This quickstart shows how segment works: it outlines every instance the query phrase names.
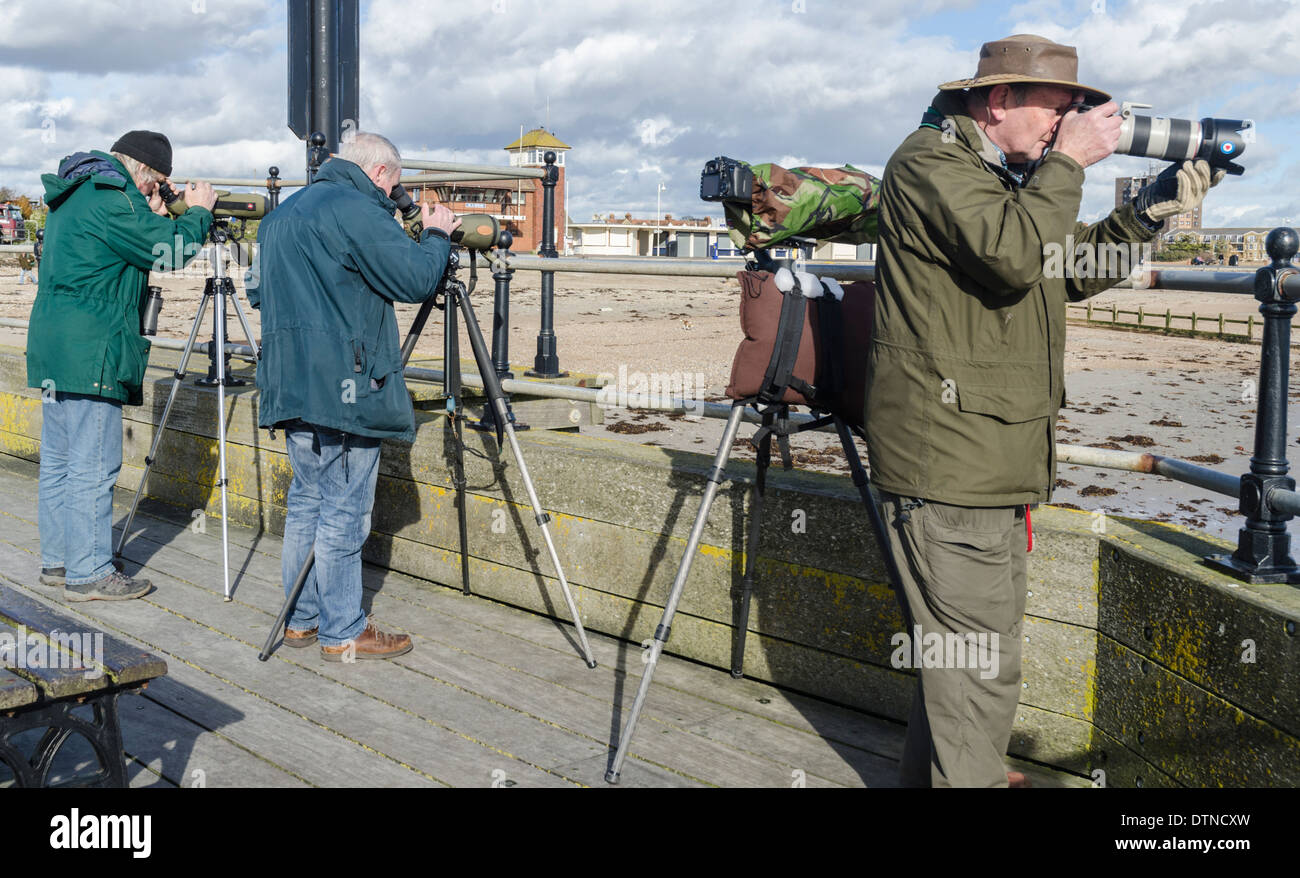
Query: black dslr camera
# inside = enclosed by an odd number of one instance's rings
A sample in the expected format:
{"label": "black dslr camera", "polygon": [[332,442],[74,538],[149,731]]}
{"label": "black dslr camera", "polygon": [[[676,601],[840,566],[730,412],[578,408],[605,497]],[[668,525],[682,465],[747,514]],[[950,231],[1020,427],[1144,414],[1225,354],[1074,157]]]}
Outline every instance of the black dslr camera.
{"label": "black dslr camera", "polygon": [[746,163],[723,156],[707,162],[701,175],[700,196],[704,201],[733,202],[747,204],[751,202],[753,187],[753,174],[751,168]]}

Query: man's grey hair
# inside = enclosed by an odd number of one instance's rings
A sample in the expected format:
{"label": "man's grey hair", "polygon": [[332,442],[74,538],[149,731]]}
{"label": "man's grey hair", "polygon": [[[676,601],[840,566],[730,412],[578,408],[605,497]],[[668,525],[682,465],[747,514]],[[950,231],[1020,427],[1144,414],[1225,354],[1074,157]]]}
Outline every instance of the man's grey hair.
{"label": "man's grey hair", "polygon": [[142,187],[153,181],[161,182],[166,179],[165,175],[130,156],[117,152],[111,152],[112,156],[120,161],[131,176],[138,187]]}
{"label": "man's grey hair", "polygon": [[366,174],[379,165],[383,165],[392,171],[400,168],[400,155],[395,145],[386,138],[376,133],[358,132],[341,145],[338,153],[339,157],[357,164]]}

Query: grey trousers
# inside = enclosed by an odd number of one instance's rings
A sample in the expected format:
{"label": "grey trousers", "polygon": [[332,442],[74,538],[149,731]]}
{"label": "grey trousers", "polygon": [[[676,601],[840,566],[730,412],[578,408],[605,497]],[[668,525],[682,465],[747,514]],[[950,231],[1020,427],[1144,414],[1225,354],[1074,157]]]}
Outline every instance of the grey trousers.
{"label": "grey trousers", "polygon": [[900,770],[900,782],[906,787],[1007,787],[1005,755],[1020,695],[1022,630],[1026,596],[1027,533],[1023,507],[969,508],[879,492],[891,552],[900,572],[902,593],[897,595],[908,627],[905,636],[895,635],[894,666],[917,668],[917,682]]}

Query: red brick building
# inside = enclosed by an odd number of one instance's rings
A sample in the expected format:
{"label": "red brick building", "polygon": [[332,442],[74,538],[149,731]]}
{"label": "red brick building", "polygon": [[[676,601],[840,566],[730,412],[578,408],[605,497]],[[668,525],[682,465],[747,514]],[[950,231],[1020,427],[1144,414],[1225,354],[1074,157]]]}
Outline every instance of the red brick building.
{"label": "red brick building", "polygon": [[[514,237],[512,252],[538,252],[542,243],[543,189],[541,179],[501,179],[432,184],[422,188],[417,200],[447,205],[455,214],[486,213],[496,216]],[[558,177],[555,193],[555,243],[557,250],[563,252],[566,233],[566,154],[571,148],[542,127],[528,132],[505,147],[512,167],[545,168],[544,155],[547,150],[555,151]]]}

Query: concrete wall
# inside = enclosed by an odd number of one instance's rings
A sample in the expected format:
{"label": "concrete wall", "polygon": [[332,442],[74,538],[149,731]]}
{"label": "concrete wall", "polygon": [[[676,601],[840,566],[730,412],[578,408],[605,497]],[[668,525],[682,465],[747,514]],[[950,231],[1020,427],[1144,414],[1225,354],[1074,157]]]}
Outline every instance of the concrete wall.
{"label": "concrete wall", "polygon": [[[1108,519],[1103,530],[1085,513],[1047,507],[1035,513],[1036,546],[1031,558],[1022,697],[1009,751],[1074,771],[1113,786],[1300,786],[1300,590],[1286,586],[1247,586],[1202,567],[1198,557],[1223,546],[1170,526]],[[865,516],[847,477],[773,470],[745,660],[746,674],[901,721],[907,716],[914,679],[891,665],[891,635],[904,629]],[[677,569],[705,482],[709,456],[536,429],[518,435],[540,497],[553,516],[553,535],[587,627],[636,641],[651,637]],[[367,560],[437,583],[460,584],[456,521],[441,413],[421,411],[415,445],[385,444]],[[476,594],[560,617],[568,617],[513,459],[484,434],[466,431],[471,577]],[[732,591],[741,581],[751,464],[735,461],[712,509],[667,650],[719,667],[731,666]],[[216,394],[189,384],[180,393],[149,484],[149,495],[217,517]],[[232,520],[280,532],[290,474],[281,436],[255,430],[257,393],[250,388],[230,393],[228,461]],[[41,413],[39,391],[26,388],[23,352],[0,347],[0,452],[38,460]],[[134,490],[170,385],[169,354],[156,352],[143,407],[125,409],[123,486]]]}

